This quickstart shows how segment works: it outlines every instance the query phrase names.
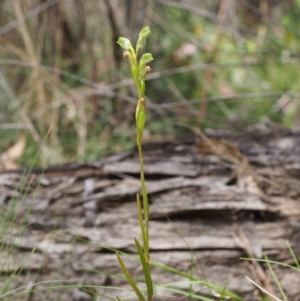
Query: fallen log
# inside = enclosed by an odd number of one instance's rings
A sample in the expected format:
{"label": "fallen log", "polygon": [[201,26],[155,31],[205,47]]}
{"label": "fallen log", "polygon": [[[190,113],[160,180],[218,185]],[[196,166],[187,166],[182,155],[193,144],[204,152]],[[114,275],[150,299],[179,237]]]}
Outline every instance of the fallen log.
{"label": "fallen log", "polygon": [[[270,271],[265,263],[240,259],[244,257],[262,259],[265,254],[272,260],[293,265],[295,269],[274,264],[273,268],[289,300],[300,300],[300,274],[286,244],[288,240],[296,256],[300,257],[300,201],[300,130],[261,127],[239,133],[216,131],[207,133],[208,140],[202,137],[184,141],[148,143],[144,145],[145,172],[150,202],[150,245],[152,261],[189,274],[193,265],[193,275],[231,291],[247,300],[257,300],[262,292],[244,277],[247,276],[274,295],[281,297]],[[0,237],[2,246],[0,279],[2,287],[10,274],[9,289],[22,288],[18,293],[30,294],[30,300],[85,300],[97,300],[92,296],[98,293],[98,300],[105,300],[103,295],[123,297],[133,295],[121,274],[113,249],[136,254],[133,237],[140,237],[135,203],[136,195],[140,190],[138,152],[134,149],[118,154],[105,157],[96,162],[81,164],[75,163],[41,169],[10,171],[0,173],[0,199],[2,218],[7,220],[7,228]],[[157,284],[155,300],[185,300],[175,292],[167,291],[162,285],[179,281],[178,288],[188,291],[190,285],[184,277],[153,264],[153,281]],[[136,259],[124,257],[127,267],[137,279],[143,280],[141,267]],[[215,290],[199,282],[193,284],[193,292],[218,298]],[[39,282],[56,285],[67,284],[68,288],[53,288],[46,293]],[[94,285],[93,289],[86,290],[83,285]],[[25,295],[21,295],[17,300],[24,300]],[[111,287],[125,288],[117,291]],[[69,283],[81,286],[74,288]]]}

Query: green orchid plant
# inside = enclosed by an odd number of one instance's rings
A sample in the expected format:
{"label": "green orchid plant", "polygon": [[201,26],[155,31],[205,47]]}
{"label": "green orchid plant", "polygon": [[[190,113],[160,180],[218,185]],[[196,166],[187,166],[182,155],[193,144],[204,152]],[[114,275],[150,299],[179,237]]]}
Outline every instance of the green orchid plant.
{"label": "green orchid plant", "polygon": [[[149,239],[149,207],[147,191],[145,182],[144,169],[142,150],[142,143],[143,131],[146,119],[145,92],[145,81],[147,73],[151,70],[147,64],[153,60],[152,53],[144,53],[138,60],[138,52],[146,45],[146,39],[150,33],[150,28],[147,26],[140,31],[135,50],[134,49],[130,41],[126,38],[120,37],[117,42],[124,50],[123,56],[128,58],[131,68],[131,73],[139,98],[137,103],[135,116],[136,120],[137,138],[137,142],[140,166],[140,177],[143,206],[142,206],[139,194],[137,194],[137,209],[143,244],[143,247],[138,240],[134,238],[135,243],[143,270],[144,275],[147,288],[147,293],[148,301],[153,301],[153,285],[151,277],[150,266]],[[122,270],[128,282],[131,286],[140,301],[146,301],[145,297],[134,281],[127,269],[118,251],[116,254]]]}

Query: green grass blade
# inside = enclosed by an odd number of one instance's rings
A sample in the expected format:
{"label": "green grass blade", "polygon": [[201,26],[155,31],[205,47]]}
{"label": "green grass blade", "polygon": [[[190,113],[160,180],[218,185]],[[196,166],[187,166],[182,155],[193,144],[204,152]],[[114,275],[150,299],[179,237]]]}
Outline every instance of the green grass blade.
{"label": "green grass blade", "polygon": [[269,262],[270,264],[274,264],[288,268],[296,271],[299,272],[299,268],[282,262],[270,260],[261,259],[253,258],[239,258],[242,260],[253,261],[266,263]]}
{"label": "green grass blade", "polygon": [[147,261],[144,253],[142,248],[140,244],[136,238],[134,238],[135,243],[140,257],[140,260],[142,265],[145,278],[145,280],[147,287],[148,295],[148,299],[151,300],[153,296],[153,285],[151,276],[149,263]]}
{"label": "green grass blade", "polygon": [[129,272],[125,266],[125,263],[124,265],[123,261],[118,253],[119,252],[116,252],[117,258],[119,262],[121,268],[126,278],[126,279],[131,286],[134,291],[139,299],[141,301],[146,301],[145,297],[143,295],[135,283],[135,282],[131,276]]}
{"label": "green grass blade", "polygon": [[291,255],[296,265],[298,270],[300,271],[300,265],[298,260],[291,246],[287,240],[286,243],[286,244]]}
{"label": "green grass blade", "polygon": [[[194,275],[194,259],[193,257],[194,253],[192,249],[191,254],[190,270],[190,279],[192,279]],[[191,280],[189,287],[189,293],[190,293],[189,297],[189,301],[192,301],[193,286],[193,282]]]}
{"label": "green grass blade", "polygon": [[224,296],[226,295],[226,296],[230,297],[235,300],[240,301],[244,301],[244,299],[237,295],[227,290],[224,290],[224,287],[219,286],[206,281],[204,281],[194,276],[192,278],[190,274],[183,272],[179,270],[165,265],[157,262],[151,262],[151,265],[155,266],[162,269],[162,270],[167,271],[176,275],[178,275],[191,280],[195,281],[200,284],[216,291]]}
{"label": "green grass blade", "polygon": [[[189,297],[190,296],[190,292],[188,292],[185,290],[178,288],[168,287],[164,289],[168,290],[167,291],[179,294],[183,296]],[[214,297],[212,298],[205,296],[200,295],[196,293],[192,293],[191,295],[193,299],[193,300],[210,301],[215,301],[216,299]],[[180,300],[186,300],[186,298],[181,298],[181,297],[177,299]],[[160,287],[159,285],[158,287]],[[232,300],[234,300],[233,298]],[[244,299],[243,301],[245,301]]]}
{"label": "green grass blade", "polygon": [[265,255],[265,259],[268,267],[277,286],[284,300],[284,301],[288,301],[288,300],[284,291],[281,284],[278,279],[275,272],[274,271],[271,265],[271,264],[268,259],[267,255]]}

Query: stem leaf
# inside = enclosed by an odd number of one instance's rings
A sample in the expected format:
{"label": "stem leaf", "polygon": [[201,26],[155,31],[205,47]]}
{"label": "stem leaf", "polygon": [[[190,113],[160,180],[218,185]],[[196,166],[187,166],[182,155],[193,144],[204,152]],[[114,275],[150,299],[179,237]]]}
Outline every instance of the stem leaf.
{"label": "stem leaf", "polygon": [[134,279],[132,278],[123,261],[118,252],[116,252],[116,255],[119,262],[121,268],[127,281],[131,286],[134,291],[138,297],[140,301],[146,301],[145,297],[143,295],[135,283]]}
{"label": "stem leaf", "polygon": [[153,295],[153,286],[152,281],[149,264],[146,259],[142,248],[139,242],[135,237],[134,240],[140,257],[140,261],[141,261],[145,278],[146,286],[147,284],[148,299],[151,299]]}

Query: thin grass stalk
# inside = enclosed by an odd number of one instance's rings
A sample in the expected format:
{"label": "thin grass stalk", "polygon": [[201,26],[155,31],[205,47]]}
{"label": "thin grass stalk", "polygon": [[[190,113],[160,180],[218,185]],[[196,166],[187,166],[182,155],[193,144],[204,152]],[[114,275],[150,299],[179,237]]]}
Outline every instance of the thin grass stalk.
{"label": "thin grass stalk", "polygon": [[286,244],[291,255],[295,263],[298,270],[300,271],[300,265],[296,255],[295,254],[289,242],[287,241],[286,240]]}
{"label": "thin grass stalk", "polygon": [[269,256],[265,255],[265,260],[269,270],[282,296],[284,301],[288,301],[287,297],[281,284],[276,274],[273,269],[271,264],[268,259],[268,257]]}

